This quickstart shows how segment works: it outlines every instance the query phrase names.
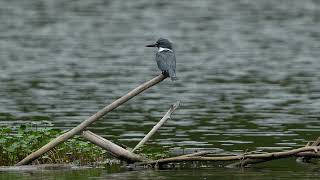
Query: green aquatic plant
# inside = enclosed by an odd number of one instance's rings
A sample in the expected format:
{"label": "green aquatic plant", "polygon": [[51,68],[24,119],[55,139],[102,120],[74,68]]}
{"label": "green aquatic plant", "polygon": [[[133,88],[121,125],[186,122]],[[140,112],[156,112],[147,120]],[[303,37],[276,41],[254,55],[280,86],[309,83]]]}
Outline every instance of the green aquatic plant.
{"label": "green aquatic plant", "polygon": [[162,147],[154,146],[141,146],[143,147],[139,147],[135,152],[135,153],[140,154],[144,156],[148,159],[152,160],[153,159],[157,159],[168,158],[169,150]]}
{"label": "green aquatic plant", "polygon": [[[44,145],[54,138],[61,134],[62,134],[62,130],[51,128],[41,128],[33,127],[30,125],[22,125],[18,127],[0,127],[0,165],[4,166],[13,165],[31,153]],[[50,163],[73,163],[79,165],[88,165],[103,161],[108,158],[106,151],[90,143],[85,141],[81,137],[77,136],[51,150],[34,162],[35,164]]]}
{"label": "green aquatic plant", "polygon": [[[0,127],[0,166],[10,166],[15,164],[31,153],[43,146],[59,135],[63,134],[63,130],[52,128],[41,128],[31,124],[27,125],[21,125],[18,127]],[[75,165],[87,165],[98,166],[112,164],[116,163],[107,152],[103,149],[85,140],[79,136],[74,137],[52,149],[42,156],[33,162],[33,164],[56,164],[71,163]],[[167,157],[167,151],[164,151],[163,148],[157,147],[151,147],[143,146],[138,149],[136,153],[141,153],[149,159],[158,159]]]}

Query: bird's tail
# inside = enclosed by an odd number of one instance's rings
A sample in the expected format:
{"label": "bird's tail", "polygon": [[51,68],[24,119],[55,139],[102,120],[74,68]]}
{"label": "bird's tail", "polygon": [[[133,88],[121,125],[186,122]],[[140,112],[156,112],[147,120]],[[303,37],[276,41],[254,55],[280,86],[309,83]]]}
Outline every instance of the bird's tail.
{"label": "bird's tail", "polygon": [[169,77],[170,77],[172,81],[178,80],[178,77],[177,79],[176,74],[174,70],[169,70]]}

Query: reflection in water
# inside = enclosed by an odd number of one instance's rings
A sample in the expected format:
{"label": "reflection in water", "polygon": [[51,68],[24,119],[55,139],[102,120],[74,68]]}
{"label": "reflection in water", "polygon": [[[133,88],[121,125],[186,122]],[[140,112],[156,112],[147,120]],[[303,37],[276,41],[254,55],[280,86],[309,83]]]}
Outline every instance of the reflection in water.
{"label": "reflection in water", "polygon": [[181,100],[181,106],[150,144],[167,147],[222,149],[226,151],[237,151],[247,149],[285,148],[304,145],[308,141],[317,138],[319,126],[320,66],[318,62],[320,37],[319,28],[319,3],[311,0],[303,1],[296,0],[290,1],[215,1],[203,0],[198,2],[174,1],[159,2],[139,1],[52,1],[0,1],[0,72],[0,125],[47,121],[57,128],[68,129],[73,127],[101,108],[138,85],[159,73],[151,51],[143,47],[146,43],[154,41],[159,37],[166,37],[174,42],[177,58],[177,72],[180,79],[176,82],[165,81],[106,116],[91,127],[93,131],[113,140],[132,146],[153,126],[176,100]]}
{"label": "reflection in water", "polygon": [[[42,171],[18,173],[14,173],[0,174],[0,179],[3,174],[5,178],[9,180],[22,179],[56,179],[58,171],[59,175],[59,179],[69,179],[80,180],[94,177],[94,179],[143,179],[184,179],[188,180],[199,179],[241,179],[245,180],[268,179],[272,178],[281,179],[292,179],[292,178],[300,180],[309,179],[318,179],[319,175],[319,168],[298,166],[291,166],[289,169],[286,165],[287,161],[279,161],[277,169],[267,167],[263,167],[244,169],[228,169],[216,167],[217,168],[207,167],[202,167],[201,169],[189,168],[170,170],[148,170],[126,171],[122,169],[99,169],[97,168],[80,170],[56,171]],[[117,170],[117,172],[113,171]]]}

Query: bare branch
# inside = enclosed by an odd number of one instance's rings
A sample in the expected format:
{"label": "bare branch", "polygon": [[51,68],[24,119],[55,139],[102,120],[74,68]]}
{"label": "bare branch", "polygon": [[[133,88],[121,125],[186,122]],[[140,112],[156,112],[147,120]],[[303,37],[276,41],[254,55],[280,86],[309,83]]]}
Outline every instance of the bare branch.
{"label": "bare branch", "polygon": [[137,162],[146,160],[146,159],[123,148],[102,137],[95,134],[90,131],[83,131],[82,136],[87,140],[97,145],[106,150],[113,156],[121,160],[123,160],[129,162]]}
{"label": "bare branch", "polygon": [[165,115],[163,117],[150,131],[134,148],[132,151],[133,152],[147,142],[156,132],[167,120],[171,118],[171,114],[179,107],[180,101],[178,101],[173,105],[172,105]]}
{"label": "bare branch", "polygon": [[[308,157],[310,156],[306,157],[301,157],[297,158],[297,160],[295,161],[300,162],[310,162],[310,161],[312,157]],[[319,136],[316,141],[314,141],[310,146],[310,143],[307,144],[306,147],[311,146],[319,146],[320,144],[320,136]]]}

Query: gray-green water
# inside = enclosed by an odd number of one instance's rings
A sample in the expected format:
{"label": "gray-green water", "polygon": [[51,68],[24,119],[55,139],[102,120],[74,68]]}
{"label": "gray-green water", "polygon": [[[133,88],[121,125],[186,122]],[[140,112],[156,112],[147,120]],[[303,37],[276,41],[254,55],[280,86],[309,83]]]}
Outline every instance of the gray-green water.
{"label": "gray-green water", "polygon": [[[222,152],[241,152],[246,149],[267,151],[271,149],[283,150],[302,146],[319,136],[320,118],[320,62],[320,2],[309,0],[267,0],[252,0],[150,1],[146,0],[132,1],[123,1],[83,0],[77,1],[49,0],[35,1],[1,0],[0,8],[0,125],[17,125],[22,123],[47,121],[54,127],[65,129],[73,127],[106,105],[143,82],[148,80],[159,73],[153,58],[156,51],[143,46],[161,37],[166,37],[173,41],[176,50],[178,82],[173,82],[167,80],[130,101],[91,126],[91,130],[109,139],[133,147],[176,100],[181,100],[181,106],[175,113],[172,118],[149,143],[150,146],[208,149],[216,149]],[[253,169],[242,171],[220,168],[162,171],[143,171],[109,172],[105,170],[96,170],[38,173],[24,177],[43,176],[47,179],[54,178],[114,177],[126,179],[156,178],[161,179],[186,179],[203,178],[212,179],[213,177],[253,179],[288,178],[315,178],[319,176],[319,166],[299,166],[292,160],[278,167],[276,162]],[[2,179],[24,175],[19,173],[0,173]]]}

